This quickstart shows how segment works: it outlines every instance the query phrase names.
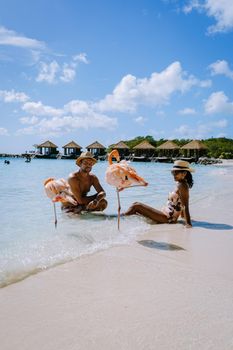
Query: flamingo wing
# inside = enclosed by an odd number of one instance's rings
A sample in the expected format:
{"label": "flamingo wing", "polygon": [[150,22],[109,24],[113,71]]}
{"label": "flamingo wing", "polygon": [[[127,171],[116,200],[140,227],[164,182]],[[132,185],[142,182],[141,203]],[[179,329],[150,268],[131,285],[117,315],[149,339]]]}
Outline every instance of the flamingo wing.
{"label": "flamingo wing", "polygon": [[134,168],[130,167],[126,161],[122,161],[119,163],[110,165],[107,170],[106,172],[106,176],[105,178],[107,183],[119,189],[125,188],[137,185],[143,186],[147,186],[148,183],[141,177],[137,174]]}
{"label": "flamingo wing", "polygon": [[61,193],[55,196],[52,200],[53,202],[70,203],[74,205],[77,205],[78,204],[76,200],[70,195],[64,192],[61,192]]}
{"label": "flamingo wing", "polygon": [[74,205],[77,205],[77,201],[72,197],[72,194],[69,185],[66,180],[62,179],[49,178],[44,181],[44,185],[45,191],[48,197],[54,202],[68,202]]}

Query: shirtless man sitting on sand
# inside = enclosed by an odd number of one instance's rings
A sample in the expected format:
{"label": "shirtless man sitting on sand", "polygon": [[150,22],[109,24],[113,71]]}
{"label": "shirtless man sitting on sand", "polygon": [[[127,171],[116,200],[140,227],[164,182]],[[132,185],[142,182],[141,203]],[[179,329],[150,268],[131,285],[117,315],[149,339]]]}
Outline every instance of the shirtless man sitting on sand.
{"label": "shirtless man sitting on sand", "polygon": [[[76,162],[80,169],[78,171],[71,173],[68,179],[69,186],[74,198],[75,198],[79,205],[74,206],[69,203],[63,203],[63,209],[77,213],[79,213],[84,210],[85,211],[103,211],[107,206],[107,202],[105,198],[106,194],[99,182],[98,178],[93,174],[91,173],[92,167],[97,161],[90,152],[85,152],[80,155]],[[96,189],[96,194],[88,196],[87,194],[90,190],[92,186]]]}

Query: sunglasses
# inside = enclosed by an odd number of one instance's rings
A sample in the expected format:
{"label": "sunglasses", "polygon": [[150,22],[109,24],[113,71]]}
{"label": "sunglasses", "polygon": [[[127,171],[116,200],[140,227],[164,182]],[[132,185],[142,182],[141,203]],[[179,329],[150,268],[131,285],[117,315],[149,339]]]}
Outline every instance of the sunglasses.
{"label": "sunglasses", "polygon": [[171,173],[174,174],[182,173],[185,171],[181,170],[171,170]]}
{"label": "sunglasses", "polygon": [[83,159],[82,164],[86,165],[90,165],[90,166],[94,165],[95,162],[92,160],[84,160]]}

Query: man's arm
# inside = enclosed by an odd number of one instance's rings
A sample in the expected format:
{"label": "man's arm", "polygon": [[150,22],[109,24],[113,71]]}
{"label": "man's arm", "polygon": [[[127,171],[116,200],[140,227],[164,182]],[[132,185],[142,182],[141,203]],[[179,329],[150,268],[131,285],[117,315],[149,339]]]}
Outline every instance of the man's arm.
{"label": "man's arm", "polygon": [[[88,210],[96,210],[94,209],[98,207],[100,201],[106,197],[106,194],[104,190],[100,184],[98,178],[94,175],[92,175],[93,186],[97,192],[94,199],[91,201],[89,203],[87,207]],[[107,203],[106,200],[105,202]]]}
{"label": "man's arm", "polygon": [[93,186],[95,189],[97,193],[96,198],[98,201],[103,198],[105,198],[106,194],[98,179],[95,175],[91,175],[93,176]]}
{"label": "man's arm", "polygon": [[83,196],[82,193],[79,179],[78,178],[71,175],[68,179],[68,182],[71,190],[74,196],[78,203],[82,205],[86,205],[88,204],[96,198],[97,196],[96,194],[91,196]]}

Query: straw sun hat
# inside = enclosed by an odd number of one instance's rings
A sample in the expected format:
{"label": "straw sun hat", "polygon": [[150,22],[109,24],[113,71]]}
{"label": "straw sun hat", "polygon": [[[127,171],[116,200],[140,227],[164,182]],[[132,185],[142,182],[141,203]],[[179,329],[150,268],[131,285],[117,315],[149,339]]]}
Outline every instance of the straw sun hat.
{"label": "straw sun hat", "polygon": [[176,160],[173,165],[173,168],[170,170],[182,170],[191,172],[195,172],[195,169],[191,168],[190,169],[190,165],[189,162],[181,160]]}
{"label": "straw sun hat", "polygon": [[79,167],[80,165],[82,160],[86,159],[90,159],[93,161],[93,165],[98,162],[97,161],[94,157],[91,152],[84,152],[77,158],[76,163]]}

